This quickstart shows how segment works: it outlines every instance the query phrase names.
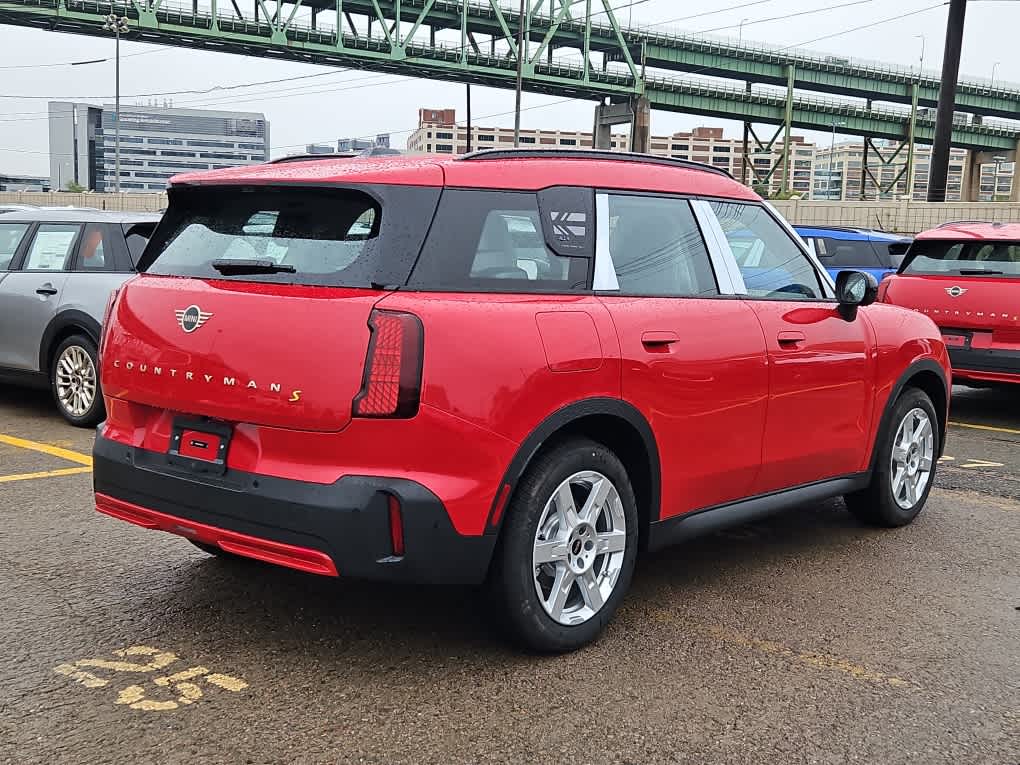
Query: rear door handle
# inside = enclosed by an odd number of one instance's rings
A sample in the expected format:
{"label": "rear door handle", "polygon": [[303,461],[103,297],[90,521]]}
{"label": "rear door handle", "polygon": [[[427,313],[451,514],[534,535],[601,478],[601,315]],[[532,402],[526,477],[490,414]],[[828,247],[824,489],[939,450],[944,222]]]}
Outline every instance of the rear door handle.
{"label": "rear door handle", "polygon": [[51,285],[52,284],[47,283],[42,286],[36,290],[36,294],[51,296],[57,294],[58,290]]}
{"label": "rear door handle", "polygon": [[798,331],[782,331],[784,332],[779,332],[777,337],[779,345],[784,348],[793,348],[806,341],[805,333]]}
{"label": "rear door handle", "polygon": [[647,331],[641,334],[641,343],[647,347],[661,347],[670,345],[679,341],[679,337],[676,332],[666,331]]}

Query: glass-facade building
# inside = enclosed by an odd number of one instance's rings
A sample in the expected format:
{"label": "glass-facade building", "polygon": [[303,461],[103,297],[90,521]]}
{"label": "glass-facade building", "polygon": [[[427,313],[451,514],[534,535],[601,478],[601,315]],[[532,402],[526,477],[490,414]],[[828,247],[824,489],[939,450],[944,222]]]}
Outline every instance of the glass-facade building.
{"label": "glass-facade building", "polygon": [[[179,173],[255,164],[268,161],[270,144],[269,124],[263,114],[150,106],[122,105],[120,111],[120,190],[133,192],[165,190],[169,178]],[[108,104],[100,108],[53,103],[50,109],[51,180],[57,188],[64,188],[64,178],[74,177],[76,183],[98,192],[112,191],[116,188],[115,107]],[[75,159],[73,171],[61,160],[69,153]],[[84,116],[87,125],[77,124]],[[83,165],[87,165],[87,173],[81,172]]]}

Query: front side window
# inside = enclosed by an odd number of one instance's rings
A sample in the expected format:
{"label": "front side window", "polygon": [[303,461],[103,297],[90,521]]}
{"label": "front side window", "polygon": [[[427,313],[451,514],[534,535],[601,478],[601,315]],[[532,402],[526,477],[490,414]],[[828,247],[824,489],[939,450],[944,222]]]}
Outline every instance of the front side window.
{"label": "front side window", "polygon": [[825,296],[819,276],[810,259],[772,216],[760,205],[711,200],[710,204],[717,217],[739,267],[749,296],[763,298],[788,299],[819,299]]}
{"label": "front side window", "polygon": [[29,226],[27,223],[10,223],[6,224],[0,224],[0,270],[8,270],[15,254]]}
{"label": "front side window", "polygon": [[608,226],[608,246],[620,291],[626,294],[654,296],[693,297],[717,295],[718,291],[708,252],[688,201],[681,199],[614,194],[608,196],[608,220],[602,224]]}
{"label": "front side window", "polygon": [[1020,242],[1002,242],[979,241],[957,242],[942,240],[916,240],[907,253],[901,273],[914,274],[985,276],[992,277],[1000,276],[1015,277],[1020,276]]}
{"label": "front side window", "polygon": [[41,224],[36,233],[23,269],[29,271],[59,271],[65,268],[70,254],[81,227],[74,224]]}
{"label": "front side window", "polygon": [[[548,225],[544,227],[537,194],[533,193],[447,190],[443,194],[428,238],[408,283],[410,288],[457,291],[548,292],[572,292],[586,289],[591,258],[585,249],[587,212],[582,198],[571,210],[570,200],[558,194],[547,207]],[[549,237],[554,239],[563,255],[555,253],[547,243]]]}

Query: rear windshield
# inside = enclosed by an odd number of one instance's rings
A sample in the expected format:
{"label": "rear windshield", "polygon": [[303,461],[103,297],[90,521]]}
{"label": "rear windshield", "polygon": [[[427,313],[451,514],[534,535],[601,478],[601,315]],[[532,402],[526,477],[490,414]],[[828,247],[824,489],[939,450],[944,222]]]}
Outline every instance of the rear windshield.
{"label": "rear windshield", "polygon": [[914,242],[907,254],[901,273],[910,274],[996,276],[1020,277],[1020,242],[982,241],[957,242],[942,240],[919,240]]}
{"label": "rear windshield", "polygon": [[[434,209],[437,190],[390,186],[388,191],[370,194],[368,189],[287,188],[269,189],[187,189],[171,191],[171,205],[138,267],[151,274],[206,278],[353,287],[387,286],[404,283],[419,249]],[[257,264],[257,268],[229,269],[231,261]]]}

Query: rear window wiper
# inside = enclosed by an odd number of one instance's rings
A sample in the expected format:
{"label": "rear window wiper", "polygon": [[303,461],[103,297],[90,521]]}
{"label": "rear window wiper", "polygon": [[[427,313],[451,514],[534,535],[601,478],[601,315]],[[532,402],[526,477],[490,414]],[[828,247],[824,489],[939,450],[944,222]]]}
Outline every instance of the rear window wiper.
{"label": "rear window wiper", "polygon": [[1004,272],[1000,270],[984,269],[959,269],[959,273],[962,275],[1004,275]]}
{"label": "rear window wiper", "polygon": [[271,260],[249,259],[218,259],[211,262],[212,267],[224,275],[270,274],[283,273],[296,273],[296,269],[293,265],[285,264],[279,264]]}

